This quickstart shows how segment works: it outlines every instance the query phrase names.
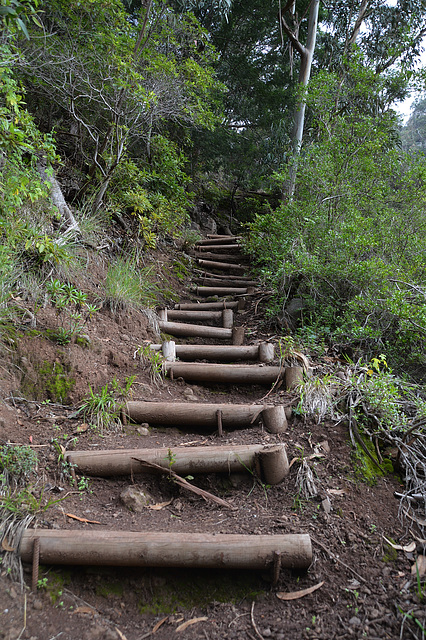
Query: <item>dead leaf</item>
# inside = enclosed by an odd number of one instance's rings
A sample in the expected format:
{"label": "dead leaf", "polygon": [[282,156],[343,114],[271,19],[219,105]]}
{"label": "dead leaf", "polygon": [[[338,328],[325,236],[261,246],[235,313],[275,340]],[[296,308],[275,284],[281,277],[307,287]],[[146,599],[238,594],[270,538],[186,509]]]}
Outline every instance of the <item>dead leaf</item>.
{"label": "dead leaf", "polygon": [[87,423],[83,423],[77,427],[75,433],[78,434],[84,433],[89,429],[89,425]]}
{"label": "dead leaf", "polygon": [[78,606],[73,612],[73,614],[79,613],[83,614],[96,615],[96,613],[97,613],[95,609],[89,606]]}
{"label": "dead leaf", "polygon": [[344,489],[327,489],[327,492],[333,495],[341,496],[346,494],[346,490]]}
{"label": "dead leaf", "polygon": [[115,629],[119,636],[120,640],[127,640],[126,636],[116,627],[115,628]]}
{"label": "dead leaf", "polygon": [[199,622],[203,621],[207,621],[209,619],[206,617],[197,617],[199,618],[194,618],[185,622],[178,627],[177,627],[175,631],[177,632],[181,632],[188,628],[190,626]]}
{"label": "dead leaf", "polygon": [[416,548],[416,543],[413,541],[409,544],[405,546],[400,545],[396,544],[393,543],[384,536],[383,537],[384,539],[389,546],[396,550],[401,550],[405,552],[410,553],[414,552]]}
{"label": "dead leaf", "polygon": [[164,508],[172,503],[173,499],[170,500],[165,502],[164,502],[148,505],[146,505],[147,508],[151,510],[160,510]]}
{"label": "dead leaf", "polygon": [[321,587],[322,587],[325,581],[324,581],[305,589],[293,592],[280,592],[276,594],[279,599],[286,601],[295,600],[303,597],[312,593]]}
{"label": "dead leaf", "polygon": [[68,513],[65,514],[65,515],[70,518],[78,521],[84,523],[97,524],[101,525],[102,523],[97,521],[87,520],[89,519],[79,517],[75,515]]}
{"label": "dead leaf", "polygon": [[1,546],[4,551],[7,551],[12,552],[16,549],[10,546],[6,537],[5,536],[2,540]]}
{"label": "dead leaf", "polygon": [[155,624],[151,632],[151,634],[155,634],[162,625],[163,623],[167,621],[168,617],[169,616],[166,616]]}
{"label": "dead leaf", "polygon": [[421,555],[417,557],[416,561],[412,567],[411,568],[411,573],[412,575],[416,575],[418,574],[420,578],[426,575],[426,557],[422,555]]}

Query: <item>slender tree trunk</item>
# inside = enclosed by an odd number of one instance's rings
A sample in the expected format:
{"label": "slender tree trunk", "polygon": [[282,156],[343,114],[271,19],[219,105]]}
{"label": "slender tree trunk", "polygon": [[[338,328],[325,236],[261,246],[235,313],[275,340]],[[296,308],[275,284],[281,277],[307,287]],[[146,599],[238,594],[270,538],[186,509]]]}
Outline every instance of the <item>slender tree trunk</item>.
{"label": "slender tree trunk", "polygon": [[[318,20],[319,4],[320,0],[312,0],[310,7],[307,41],[305,47],[300,41],[297,33],[293,32],[287,24],[283,15],[281,17],[281,24],[283,30],[289,38],[293,48],[301,55],[301,63],[299,75],[299,85],[306,90],[310,79],[313,54],[315,49]],[[303,138],[304,125],[306,106],[305,94],[303,92],[296,105],[294,113],[294,123],[292,135],[293,157],[293,163],[290,170],[290,175],[288,183],[283,186],[283,196],[292,199],[294,194],[299,156]]]}

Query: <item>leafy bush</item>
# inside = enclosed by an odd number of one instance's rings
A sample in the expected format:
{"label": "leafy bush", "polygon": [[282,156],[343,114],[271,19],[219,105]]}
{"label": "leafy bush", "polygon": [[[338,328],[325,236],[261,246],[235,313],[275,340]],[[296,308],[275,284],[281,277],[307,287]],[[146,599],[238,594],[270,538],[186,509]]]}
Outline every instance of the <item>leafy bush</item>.
{"label": "leafy bush", "polygon": [[[287,302],[296,296],[304,301],[303,324],[313,328],[320,337],[350,348],[363,350],[369,357],[385,351],[392,360],[412,366],[424,365],[423,353],[426,345],[425,264],[418,258],[426,252],[426,161],[423,157],[409,158],[395,144],[395,122],[388,113],[376,116],[364,112],[334,113],[330,108],[330,95],[338,91],[337,77],[322,72],[313,83],[309,104],[312,110],[311,125],[318,135],[306,148],[298,169],[298,183],[294,199],[283,203],[276,210],[256,217],[250,228],[248,250],[258,258],[260,271],[275,289],[274,312],[284,317]],[[284,171],[275,177],[284,184],[288,174]]]}

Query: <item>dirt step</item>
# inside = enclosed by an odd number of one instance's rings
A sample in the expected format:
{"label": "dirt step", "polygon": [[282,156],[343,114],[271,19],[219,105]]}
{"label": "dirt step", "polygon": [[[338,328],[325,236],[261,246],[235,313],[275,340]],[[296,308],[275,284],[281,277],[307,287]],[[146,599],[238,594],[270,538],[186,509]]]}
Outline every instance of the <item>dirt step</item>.
{"label": "dirt step", "polygon": [[244,262],[249,262],[241,256],[227,253],[223,253],[209,252],[203,253],[196,251],[193,256],[197,259],[201,258],[205,260],[222,261],[232,263],[236,263],[238,264]]}
{"label": "dirt step", "polygon": [[194,278],[194,282],[202,286],[207,286],[240,287],[254,287],[258,286],[258,282],[253,280],[237,279],[231,280],[227,277],[223,278],[208,276],[210,277],[205,278],[199,277]]}

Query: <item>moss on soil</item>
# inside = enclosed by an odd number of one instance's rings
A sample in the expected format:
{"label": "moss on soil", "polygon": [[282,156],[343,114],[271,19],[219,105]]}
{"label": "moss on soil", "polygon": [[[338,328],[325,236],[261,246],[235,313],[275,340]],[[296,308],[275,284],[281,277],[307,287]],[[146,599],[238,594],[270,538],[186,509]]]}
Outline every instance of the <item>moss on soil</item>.
{"label": "moss on soil", "polygon": [[21,382],[21,391],[24,396],[30,398],[37,400],[44,400],[47,398],[53,402],[59,402],[66,404],[68,401],[69,394],[75,386],[75,379],[71,375],[71,367],[67,364],[63,362],[51,362],[44,360],[43,362],[34,364],[34,372],[35,376],[26,373]]}
{"label": "moss on soil", "polygon": [[140,614],[150,614],[154,615],[171,614],[179,610],[189,610],[195,607],[202,608],[213,602],[229,603],[236,604],[245,599],[252,600],[266,592],[259,576],[247,571],[229,573],[221,571],[198,572],[194,571],[188,580],[188,571],[183,575],[178,572],[168,572],[166,583],[145,594],[137,606]]}

